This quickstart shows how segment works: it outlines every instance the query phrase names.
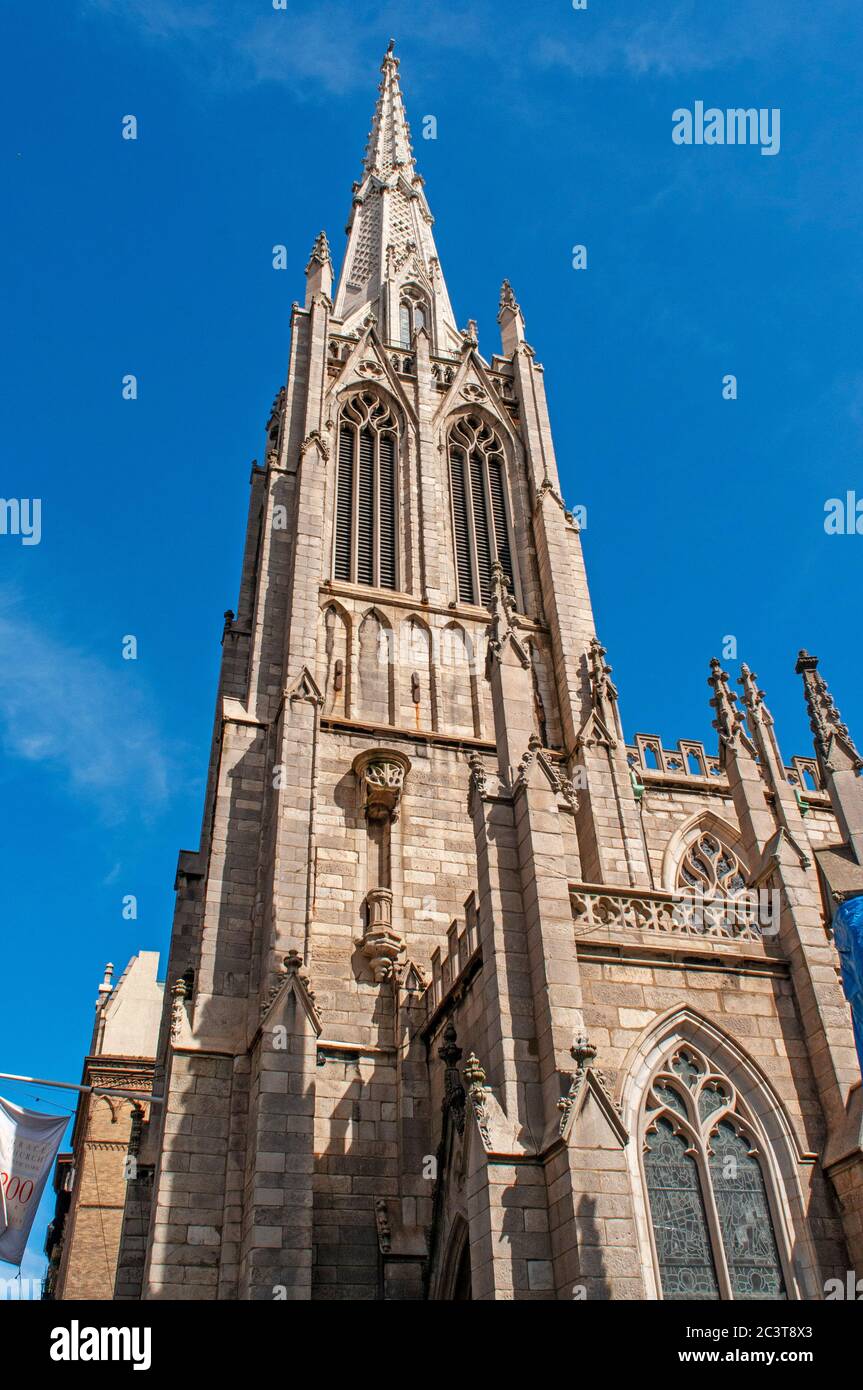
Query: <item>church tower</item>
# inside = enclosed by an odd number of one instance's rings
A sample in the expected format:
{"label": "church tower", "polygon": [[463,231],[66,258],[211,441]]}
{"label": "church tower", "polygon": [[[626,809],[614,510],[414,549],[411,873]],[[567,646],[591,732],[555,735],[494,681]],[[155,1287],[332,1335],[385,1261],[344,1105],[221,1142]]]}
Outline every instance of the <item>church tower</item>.
{"label": "church tower", "polygon": [[[267,422],[264,464],[254,466],[238,612],[227,615],[200,850],[182,852],[156,1086],[165,1100],[138,1149],[153,1190],[146,1227],[130,1233],[122,1284],[146,1298],[299,1299],[623,1298],[705,1296],[811,1297],[861,1249],[859,1135],[849,1137],[849,1104],[858,1083],[848,1011],[837,982],[810,844],[841,839],[818,765],[809,758],[786,770],[755,677],[744,686],[744,716],[718,662],[711,676],[721,756],[690,740],[672,754],[650,735],[626,746],[611,668],[595,630],[578,525],[562,498],[540,365],[511,285],[500,291],[500,350],[481,352],[474,321],[458,328],[435,244],[432,216],[414,156],[392,43],[387,51],[361,178],[356,182],[338,285],[326,234],[317,236],[306,270],[305,303],[293,305],[288,373]],[[697,920],[697,892],[723,904],[747,888],[737,915]],[[661,1203],[676,1186],[685,1241],[670,1242]],[[820,1160],[829,1139],[844,1178],[844,1209]],[[738,1187],[716,1175],[718,1151],[740,1164]],[[732,1233],[747,1221],[757,1232],[741,1254]],[[762,908],[773,891],[780,906],[771,935]]]}

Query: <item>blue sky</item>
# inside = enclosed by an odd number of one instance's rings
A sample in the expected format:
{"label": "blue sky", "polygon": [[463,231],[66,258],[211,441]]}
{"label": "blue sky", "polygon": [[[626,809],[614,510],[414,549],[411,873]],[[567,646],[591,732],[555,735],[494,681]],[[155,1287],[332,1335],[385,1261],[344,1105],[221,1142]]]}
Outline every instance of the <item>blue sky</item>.
{"label": "blue sky", "polygon": [[[387,39],[394,34],[419,166],[426,179],[439,251],[459,324],[477,318],[484,355],[497,350],[499,282],[511,278],[545,374],[565,497],[589,508],[585,545],[598,626],[618,681],[626,730],[714,741],[705,676],[728,633],[765,687],[786,759],[812,748],[794,663],[799,646],[815,651],[847,722],[863,740],[859,661],[861,536],[824,534],[825,500],[863,489],[860,219],[862,201],[859,7],[849,0],[742,0],[724,5],[598,0],[575,12],[569,0],[402,4],[251,0],[90,0],[4,6],[2,150],[7,211],[0,229],[5,308],[3,496],[42,498],[42,543],[0,535],[0,795],[5,812],[2,912],[6,949],[0,1020],[0,1070],[78,1080],[103,963],[168,945],[177,849],[197,845],[224,609],[235,606],[251,459],[260,453],[267,411],[285,373],[290,311],[315,234],[325,226],[338,262]],[[769,159],[750,147],[680,147],[671,142],[673,110],[704,105],[781,108],[781,152]],[[2,1083],[8,1098],[46,1110],[74,1106],[66,1094]],[[123,374],[137,374],[139,399],[121,400]],[[273,244],[288,246],[288,271],[272,269]],[[138,141],[120,139],[124,115],[138,117]],[[588,246],[588,269],[572,270],[572,245]],[[138,661],[121,660],[124,635],[137,636]],[[138,920],[122,919],[123,895],[137,895]],[[738,400],[722,400],[725,374],[738,376]],[[420,138],[425,114],[437,116],[437,140]],[[50,1204],[45,1202],[31,1247],[38,1253]]]}

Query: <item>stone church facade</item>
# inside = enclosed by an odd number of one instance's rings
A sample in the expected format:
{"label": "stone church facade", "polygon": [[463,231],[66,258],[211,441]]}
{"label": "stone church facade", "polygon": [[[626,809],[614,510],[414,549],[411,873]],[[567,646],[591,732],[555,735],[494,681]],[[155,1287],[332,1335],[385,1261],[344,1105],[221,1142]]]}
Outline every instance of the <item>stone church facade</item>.
{"label": "stone church facade", "polygon": [[294,305],[289,372],[268,419],[264,465],[254,465],[239,608],[228,614],[200,850],[182,852],[155,1088],[165,1094],[140,1139],[133,1237],[121,1253],[118,1294],[149,1299],[820,1299],[827,1279],[863,1270],[863,1171],[860,1072],[828,922],[834,900],[863,889],[863,807],[858,756],[816,667],[805,653],[798,662],[815,736],[815,755],[784,761],[763,691],[746,666],[736,682],[714,660],[708,675],[719,752],[685,739],[671,751],[650,735],[626,742],[613,674],[594,624],[578,524],[562,499],[540,365],[509,284],[499,300],[500,351],[481,355],[474,323],[457,328],[433,239],[431,211],[415,165],[392,46],[387,54],[338,285],[323,232],[307,264],[305,304]]}

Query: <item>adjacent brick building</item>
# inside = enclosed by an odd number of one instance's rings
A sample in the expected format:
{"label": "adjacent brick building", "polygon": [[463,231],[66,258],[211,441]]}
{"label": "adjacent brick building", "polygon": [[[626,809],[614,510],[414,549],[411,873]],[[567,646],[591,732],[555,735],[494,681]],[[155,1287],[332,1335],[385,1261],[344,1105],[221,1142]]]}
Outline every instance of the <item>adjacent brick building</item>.
{"label": "adjacent brick building", "polygon": [[863,891],[860,761],[815,666],[804,653],[800,663],[815,736],[815,755],[784,762],[762,690],[745,666],[736,688],[717,661],[708,670],[719,751],[685,740],[670,751],[649,735],[625,741],[617,688],[595,629],[577,520],[562,499],[540,366],[510,285],[500,294],[500,351],[481,354],[474,322],[459,330],[447,294],[390,49],[383,61],[380,92],[337,287],[325,234],[314,242],[303,305],[294,306],[289,370],[267,425],[264,465],[254,467],[239,608],[228,615],[200,849],[182,853],[156,1084],[167,1100],[146,1128],[139,1157],[154,1175],[136,1194],[135,1240],[148,1228],[146,1262],[121,1256],[117,1293],[140,1298],[323,1299],[820,1298],[826,1279],[863,1266],[860,1073],[828,923],[834,897]]}
{"label": "adjacent brick building", "polygon": [[[44,1297],[60,1300],[111,1299],[115,1290],[118,1252],[129,1190],[137,1187],[135,1154],[139,1135],[148,1113],[159,1024],[164,987],[157,979],[159,954],[143,951],[132,958],[116,985],[112,985],[113,966],[109,965],[99,991],[91,1049],[85,1060],[81,1085],[132,1092],[131,1096],[80,1094],[72,1135],[72,1153],[59,1155],[55,1176],[56,1211],[45,1240],[49,1262]],[[125,1262],[133,1263],[132,1231],[127,1233]]]}

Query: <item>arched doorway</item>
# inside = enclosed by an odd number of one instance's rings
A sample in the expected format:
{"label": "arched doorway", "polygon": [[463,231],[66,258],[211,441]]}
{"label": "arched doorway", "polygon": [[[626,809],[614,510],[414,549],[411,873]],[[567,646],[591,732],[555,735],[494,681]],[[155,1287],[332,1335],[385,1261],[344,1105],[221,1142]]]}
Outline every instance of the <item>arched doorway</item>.
{"label": "arched doorway", "polygon": [[472,1294],[470,1247],[468,1226],[463,1217],[457,1216],[454,1221],[450,1236],[442,1283],[442,1301],[472,1301]]}

